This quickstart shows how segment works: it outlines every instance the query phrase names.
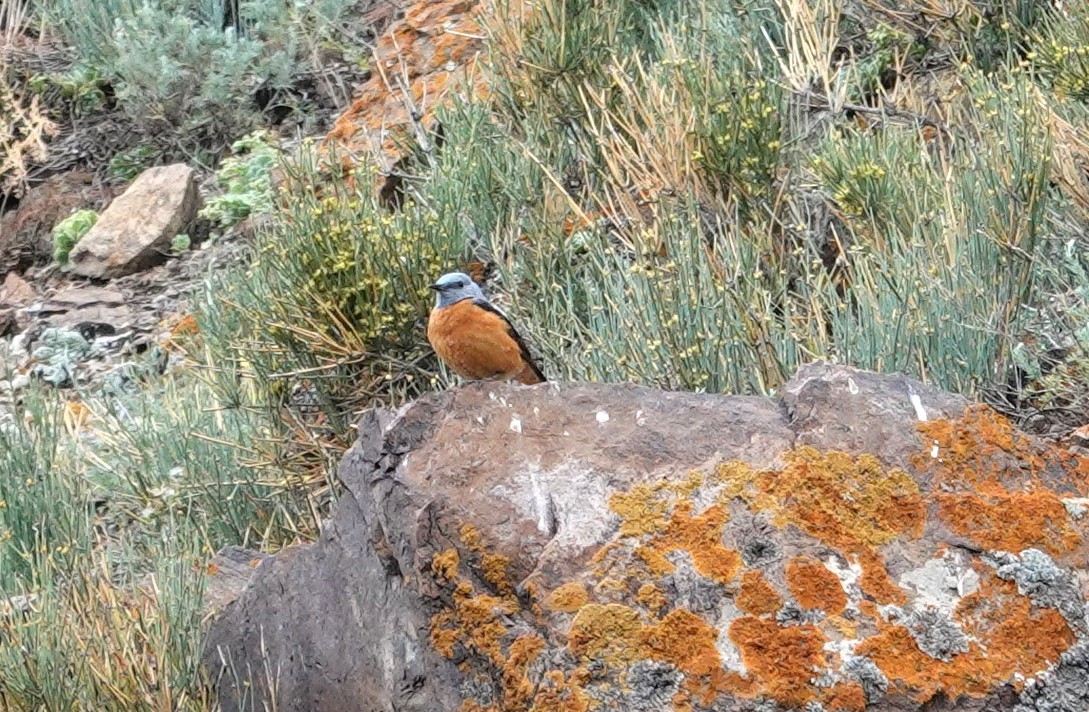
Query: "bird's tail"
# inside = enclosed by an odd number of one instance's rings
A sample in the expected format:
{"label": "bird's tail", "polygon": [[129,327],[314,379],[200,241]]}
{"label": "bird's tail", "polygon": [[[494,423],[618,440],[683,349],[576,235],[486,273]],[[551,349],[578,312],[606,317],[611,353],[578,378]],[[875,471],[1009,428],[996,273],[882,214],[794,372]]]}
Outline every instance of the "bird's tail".
{"label": "bird's tail", "polygon": [[529,361],[523,359],[523,366],[521,370],[514,375],[514,379],[523,384],[527,385],[531,385],[548,381],[544,375],[536,365]]}

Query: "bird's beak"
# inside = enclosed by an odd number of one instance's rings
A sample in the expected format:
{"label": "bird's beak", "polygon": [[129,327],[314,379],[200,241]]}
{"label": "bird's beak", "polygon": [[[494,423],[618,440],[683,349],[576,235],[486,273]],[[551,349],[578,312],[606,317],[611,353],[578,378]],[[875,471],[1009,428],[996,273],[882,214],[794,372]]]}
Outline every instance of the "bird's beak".
{"label": "bird's beak", "polygon": [[441,291],[441,286],[437,284],[431,284],[427,286],[431,289],[437,291]]}

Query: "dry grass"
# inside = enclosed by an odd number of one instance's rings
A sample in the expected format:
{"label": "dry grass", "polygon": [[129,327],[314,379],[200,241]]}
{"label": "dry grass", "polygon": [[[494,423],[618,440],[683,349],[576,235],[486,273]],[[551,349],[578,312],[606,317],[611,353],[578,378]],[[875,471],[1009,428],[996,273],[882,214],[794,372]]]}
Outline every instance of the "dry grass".
{"label": "dry grass", "polygon": [[0,193],[8,193],[19,196],[24,188],[29,169],[36,162],[43,160],[47,153],[48,138],[56,132],[56,126],[44,113],[37,97],[28,97],[22,88],[11,81],[11,74],[7,59],[8,53],[16,44],[26,27],[29,17],[29,4],[23,0],[13,0],[0,5]]}

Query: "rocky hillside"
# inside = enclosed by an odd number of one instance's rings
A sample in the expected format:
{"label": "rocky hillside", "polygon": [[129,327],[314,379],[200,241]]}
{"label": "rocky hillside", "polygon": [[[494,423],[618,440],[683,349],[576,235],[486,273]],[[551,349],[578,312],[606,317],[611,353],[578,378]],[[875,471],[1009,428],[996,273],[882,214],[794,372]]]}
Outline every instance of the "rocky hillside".
{"label": "rocky hillside", "polygon": [[422,399],[397,412],[373,411],[360,423],[360,437],[340,467],[347,489],[318,541],[262,561],[238,599],[216,612],[204,654],[228,711],[256,704],[288,710],[643,710],[650,712],[681,710],[1079,710],[1089,705],[1089,621],[1086,604],[1089,462],[1021,433],[995,413],[914,381],[825,365],[803,367],[776,399],[666,393],[645,388],[556,383],[531,388],[480,384]]}

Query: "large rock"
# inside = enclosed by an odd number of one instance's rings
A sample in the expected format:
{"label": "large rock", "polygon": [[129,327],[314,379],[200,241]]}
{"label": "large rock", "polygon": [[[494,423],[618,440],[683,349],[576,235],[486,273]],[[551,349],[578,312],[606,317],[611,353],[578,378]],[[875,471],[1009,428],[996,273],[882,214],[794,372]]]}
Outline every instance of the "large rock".
{"label": "large rock", "polygon": [[194,169],[182,163],[148,169],[139,176],[125,192],[111,203],[88,233],[78,242],[69,255],[69,266],[75,274],[98,279],[109,279],[138,272],[164,260],[169,251],[171,240],[193,220],[199,207],[199,196]]}
{"label": "large rock", "polygon": [[264,560],[249,587],[210,624],[205,660],[226,711],[258,706],[312,712],[626,710],[635,712],[712,710],[1069,711],[1089,709],[1089,627],[1086,610],[1089,462],[1019,433],[995,413],[905,378],[812,364],[785,386],[783,400],[671,393],[630,386],[548,384],[532,387],[478,384],[421,399],[396,413],[370,411],[340,469],[346,490],[318,541]]}

